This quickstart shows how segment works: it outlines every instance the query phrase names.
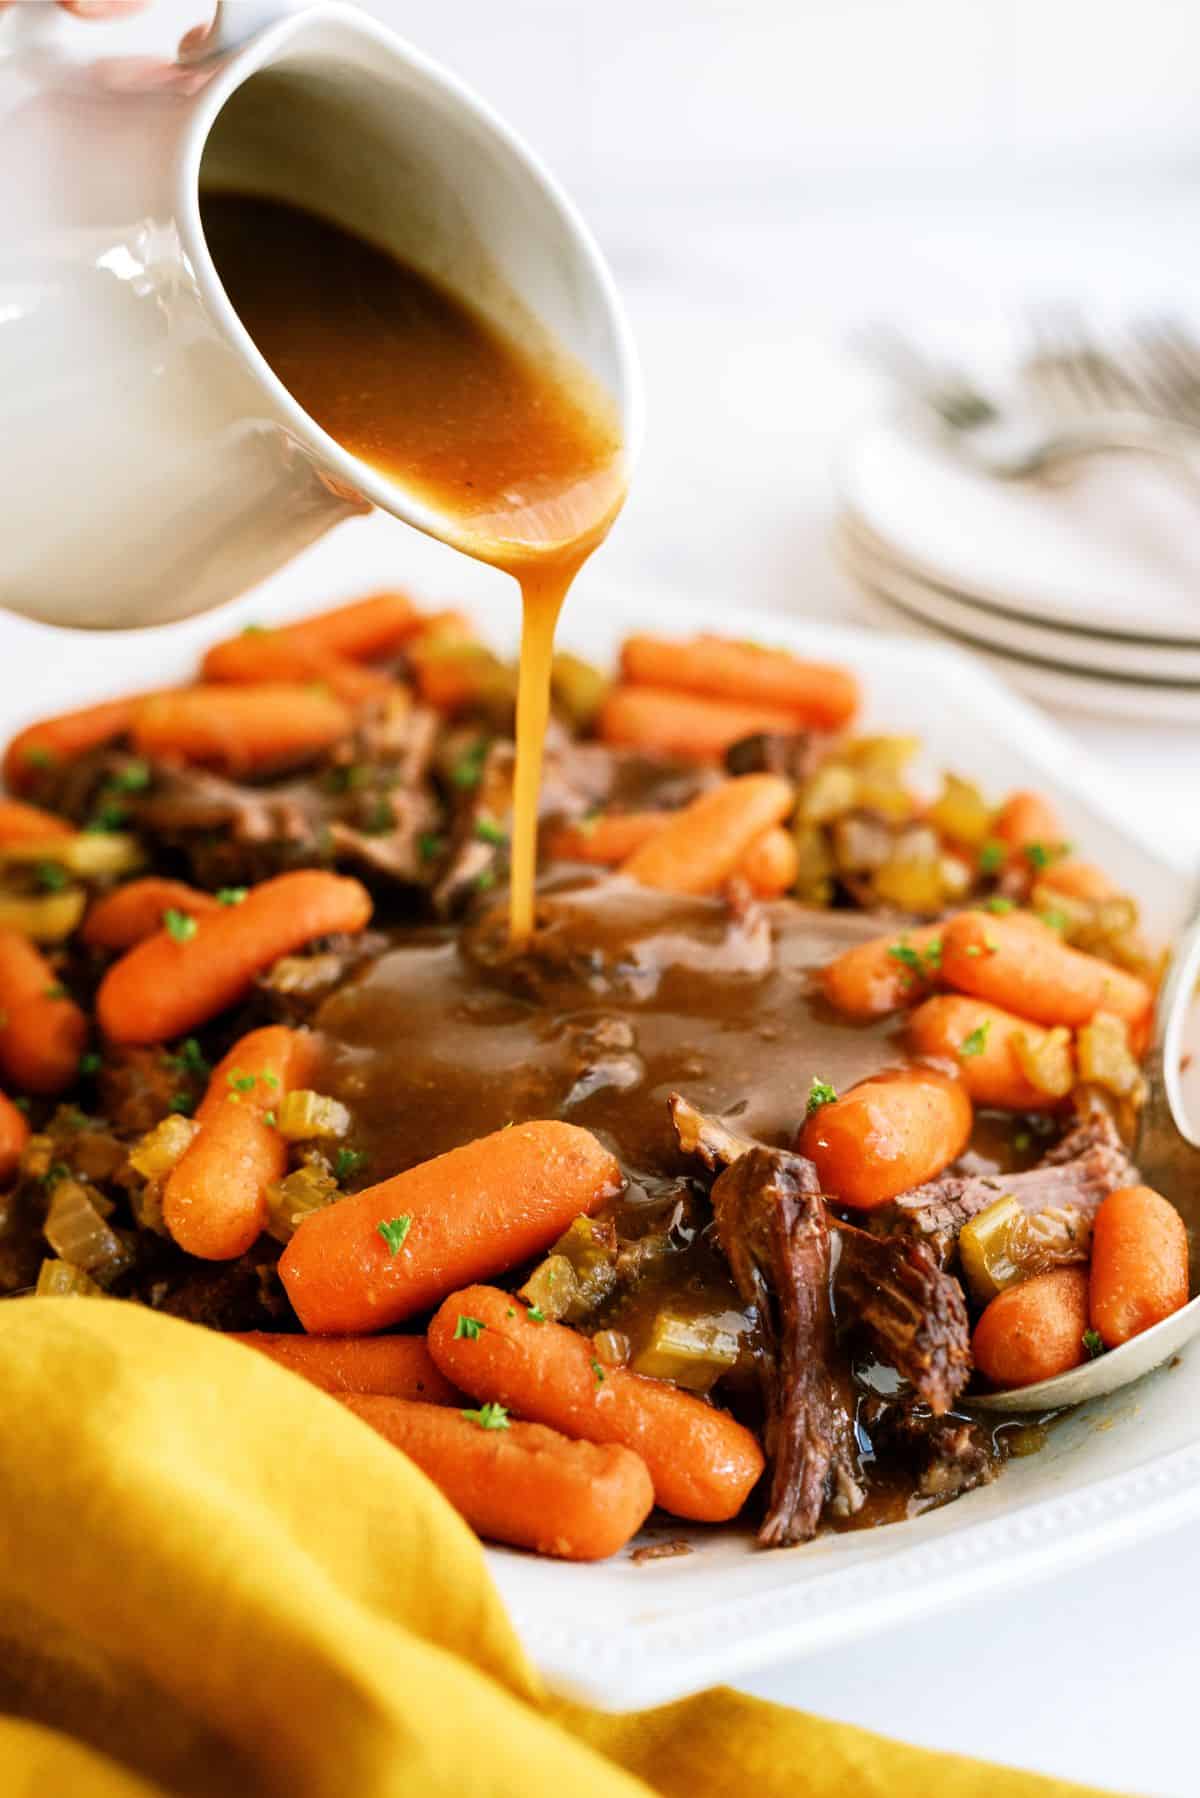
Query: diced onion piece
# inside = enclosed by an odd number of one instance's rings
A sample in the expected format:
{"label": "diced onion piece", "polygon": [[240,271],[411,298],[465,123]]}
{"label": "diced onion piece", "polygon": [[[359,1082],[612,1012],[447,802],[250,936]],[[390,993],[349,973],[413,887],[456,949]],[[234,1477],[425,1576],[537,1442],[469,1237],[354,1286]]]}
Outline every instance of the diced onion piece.
{"label": "diced onion piece", "polygon": [[1041,1092],[1052,1098],[1064,1098],[1075,1084],[1075,1065],[1070,1031],[1060,1026],[1046,1032],[1036,1042],[1025,1032],[1013,1033],[1011,1040],[1014,1054],[1027,1079]]}
{"label": "diced onion piece", "polygon": [[43,1230],[44,1237],[62,1260],[83,1269],[102,1284],[112,1281],[129,1267],[133,1258],[127,1246],[105,1220],[87,1186],[72,1177],[64,1177],[55,1182]]}
{"label": "diced onion piece", "polygon": [[833,762],[825,762],[802,785],[798,805],[797,816],[801,821],[811,824],[825,823],[854,809],[858,799],[858,778],[852,770]]}
{"label": "diced onion piece", "polygon": [[61,891],[42,895],[22,895],[0,891],[0,928],[12,929],[40,943],[58,943],[69,937],[81,921],[86,905],[86,895],[81,887],[68,887]]}
{"label": "diced onion piece", "polygon": [[129,1154],[129,1162],[134,1171],[147,1180],[161,1180],[175,1169],[201,1127],[196,1120],[178,1113],[170,1113],[141,1138]]}
{"label": "diced onion piece", "polygon": [[278,1131],[288,1141],[334,1140],[345,1136],[350,1127],[351,1117],[347,1107],[338,1100],[309,1089],[299,1089],[286,1093],[278,1106]]}
{"label": "diced onion piece", "polygon": [[0,864],[22,862],[52,862],[83,878],[120,875],[133,872],[144,864],[144,855],[137,837],[126,833],[102,831],[81,831],[72,836],[12,843],[0,850]]}
{"label": "diced onion piece", "polygon": [[1115,1015],[1100,1011],[1077,1032],[1077,1052],[1079,1079],[1083,1082],[1101,1087],[1118,1097],[1140,1103],[1145,1096],[1145,1082],[1139,1065],[1131,1050],[1126,1021]]}
{"label": "diced onion piece", "polygon": [[307,1164],[294,1171],[268,1190],[268,1233],[278,1241],[287,1243],[304,1218],[334,1202],[341,1196],[335,1179],[329,1170],[313,1164]]}
{"label": "diced onion piece", "polygon": [[926,814],[928,821],[943,835],[964,846],[979,846],[993,834],[993,809],[988,805],[978,787],[948,772],[944,777],[943,791]]}
{"label": "diced onion piece", "polygon": [[1018,1282],[1025,1275],[1012,1253],[1014,1232],[1019,1234],[1024,1218],[1023,1208],[1014,1196],[1006,1195],[971,1218],[961,1229],[958,1243],[960,1260],[973,1297],[979,1305],[985,1305],[1002,1290]]}
{"label": "diced onion piece", "polygon": [[579,1280],[574,1267],[568,1257],[562,1254],[550,1254],[539,1264],[519,1291],[519,1296],[529,1304],[538,1308],[547,1316],[557,1320],[566,1316],[579,1294]]}
{"label": "diced onion piece", "polygon": [[720,1376],[736,1364],[739,1356],[739,1336],[724,1314],[703,1314],[691,1316],[673,1310],[668,1306],[655,1313],[648,1335],[634,1355],[631,1364],[634,1371],[644,1375],[669,1380],[689,1390],[706,1393]]}
{"label": "diced onion piece", "polygon": [[592,1339],[592,1344],[597,1360],[607,1366],[617,1366],[627,1364],[631,1350],[629,1338],[623,1332],[607,1329],[596,1333]]}
{"label": "diced onion piece", "polygon": [[153,1180],[141,1188],[132,1190],[129,1195],[130,1207],[138,1228],[163,1236],[169,1235],[163,1212],[162,1201],[163,1181]]}
{"label": "diced onion piece", "polygon": [[41,1263],[35,1289],[36,1296],[57,1297],[74,1296],[85,1297],[102,1295],[102,1288],[81,1268],[60,1260],[48,1258]]}

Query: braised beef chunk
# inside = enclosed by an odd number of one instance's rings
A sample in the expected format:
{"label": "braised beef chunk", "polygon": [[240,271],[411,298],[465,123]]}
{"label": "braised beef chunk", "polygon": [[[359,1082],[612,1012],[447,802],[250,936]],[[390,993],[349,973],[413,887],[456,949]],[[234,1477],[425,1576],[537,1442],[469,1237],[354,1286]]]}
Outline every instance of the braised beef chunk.
{"label": "braised beef chunk", "polygon": [[777,774],[797,782],[805,780],[815,771],[827,749],[830,740],[827,735],[814,731],[798,731],[792,734],[761,732],[741,739],[730,746],[725,755],[725,767],[730,774],[736,776],[762,772]]}
{"label": "braised beef chunk", "polygon": [[971,1368],[969,1320],[963,1291],[957,1279],[943,1271],[929,1247],[920,1240],[878,1237],[843,1222],[836,1226],[838,1252],[833,1286],[838,1315],[884,1364],[899,1372],[934,1414],[946,1413],[969,1380]]}
{"label": "braised beef chunk", "polygon": [[757,1307],[763,1335],[761,1370],[767,1416],[766,1441],[772,1477],[767,1513],[757,1538],[764,1547],[804,1542],[815,1534],[828,1501],[853,1512],[863,1501],[853,1462],[851,1419],[831,1370],[835,1351],[830,1288],[831,1239],[828,1216],[813,1164],[788,1151],[752,1148],[724,1171],[713,1185],[712,1201],[719,1239],[743,1299]]}
{"label": "braised beef chunk", "polygon": [[925,1240],[943,1264],[952,1259],[959,1232],[970,1219],[1003,1196],[1014,1195],[1029,1216],[1072,1222],[1071,1239],[1076,1251],[1066,1258],[1077,1259],[1084,1255],[1091,1222],[1105,1197],[1118,1188],[1140,1182],[1108,1112],[1100,1109],[1079,1123],[1034,1169],[1010,1175],[945,1175],[903,1195],[871,1215],[871,1231],[887,1235],[897,1233]]}
{"label": "braised beef chunk", "polygon": [[972,1419],[958,1414],[936,1415],[927,1407],[906,1394],[893,1399],[871,1398],[863,1403],[859,1422],[869,1435],[875,1454],[906,1469],[916,1482],[918,1496],[934,1503],[946,1502],[996,1478],[1002,1462],[988,1432]]}

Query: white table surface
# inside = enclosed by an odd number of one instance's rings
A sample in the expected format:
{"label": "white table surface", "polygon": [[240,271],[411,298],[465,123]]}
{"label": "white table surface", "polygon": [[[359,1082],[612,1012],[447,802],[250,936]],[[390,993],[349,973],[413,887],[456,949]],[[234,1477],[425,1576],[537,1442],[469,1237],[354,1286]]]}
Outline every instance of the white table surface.
{"label": "white table surface", "polygon": [[[895,11],[870,0],[741,1],[617,0],[599,11],[524,0],[499,9],[480,0],[366,0],[366,7],[460,69],[530,134],[580,200],[613,260],[640,342],[649,388],[650,432],[632,500],[603,555],[605,576],[727,600],[733,629],[739,602],[850,620],[859,601],[828,553],[832,455],[877,396],[842,346],[856,322],[891,314],[926,328],[1021,310],[1032,297],[1072,295],[1109,309],[1183,305],[1200,291],[1200,177],[1194,165],[1196,13],[1176,0],[1145,0],[1132,31],[1128,9],[1096,0],[986,8],[923,0]],[[1199,1790],[1194,1745],[1200,1582],[1195,1544],[1179,1532],[1037,1587],[774,1669],[745,1683],[756,1694],[919,1742],[1125,1789],[1190,1798]],[[1200,852],[1200,753],[1188,731],[1060,716],[1110,775],[1146,833]],[[157,17],[195,19],[200,0],[164,0]]]}

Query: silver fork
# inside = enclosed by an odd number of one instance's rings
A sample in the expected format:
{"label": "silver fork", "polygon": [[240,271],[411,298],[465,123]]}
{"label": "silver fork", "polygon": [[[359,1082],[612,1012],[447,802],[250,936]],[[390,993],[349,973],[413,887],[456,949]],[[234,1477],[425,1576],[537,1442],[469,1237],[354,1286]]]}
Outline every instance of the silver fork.
{"label": "silver fork", "polygon": [[[1196,424],[1150,405],[1142,382],[1080,335],[1069,340],[1060,331],[1052,339],[1043,323],[1016,395],[1004,401],[991,396],[958,365],[934,359],[892,326],[876,326],[858,335],[859,351],[887,373],[918,409],[933,418],[944,441],[979,471],[1006,480],[1050,479],[1097,455],[1138,452],[1180,464],[1200,488],[1200,385],[1196,391]],[[1161,350],[1154,365],[1159,386],[1167,386]]]}

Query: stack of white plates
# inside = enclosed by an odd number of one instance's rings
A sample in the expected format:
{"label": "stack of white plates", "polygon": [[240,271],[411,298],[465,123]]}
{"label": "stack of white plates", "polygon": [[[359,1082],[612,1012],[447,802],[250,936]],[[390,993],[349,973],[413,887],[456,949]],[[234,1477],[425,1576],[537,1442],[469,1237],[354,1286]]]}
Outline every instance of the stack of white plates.
{"label": "stack of white plates", "polygon": [[905,416],[870,425],[854,442],[840,469],[839,545],[845,564],[889,625],[952,638],[978,651],[1002,673],[1043,702],[1145,721],[1200,724],[1200,485],[1165,467],[1130,457],[1099,459],[1055,486],[1001,481],[977,472]]}

